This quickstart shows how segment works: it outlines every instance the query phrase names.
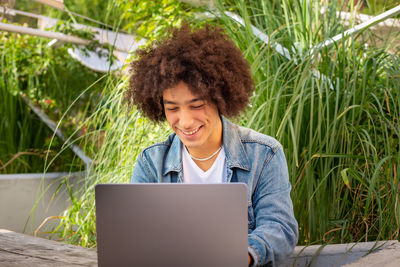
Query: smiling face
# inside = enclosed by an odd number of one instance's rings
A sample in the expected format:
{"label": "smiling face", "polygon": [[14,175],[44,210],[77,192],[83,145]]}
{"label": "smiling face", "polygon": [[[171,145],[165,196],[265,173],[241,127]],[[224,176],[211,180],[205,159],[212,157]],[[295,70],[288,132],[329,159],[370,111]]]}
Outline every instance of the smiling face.
{"label": "smiling face", "polygon": [[176,86],[166,89],[163,93],[163,101],[166,118],[170,126],[179,137],[182,142],[193,156],[200,157],[205,157],[215,152],[222,144],[222,124],[217,107],[215,104],[200,97],[193,94],[189,89],[187,84],[183,82],[179,82]]}

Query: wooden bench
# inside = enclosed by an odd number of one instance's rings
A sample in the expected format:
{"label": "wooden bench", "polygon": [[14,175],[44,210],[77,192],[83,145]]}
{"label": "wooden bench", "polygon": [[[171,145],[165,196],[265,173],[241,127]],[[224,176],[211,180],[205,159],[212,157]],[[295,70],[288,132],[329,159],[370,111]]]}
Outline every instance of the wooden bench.
{"label": "wooden bench", "polygon": [[[90,249],[66,244],[50,240],[39,238],[2,229],[0,229],[0,267],[27,266],[31,267],[64,266],[70,267],[75,266],[97,266],[97,253],[95,249]],[[391,266],[396,267],[400,266],[400,243],[396,240],[388,240],[390,241],[369,242],[329,245],[325,246],[317,245],[305,247],[301,246],[297,246],[294,252],[286,261],[282,263],[282,267],[296,266],[300,267],[305,266],[324,267],[345,265],[349,267],[380,266]],[[372,254],[367,255],[371,250],[375,250]]]}
{"label": "wooden bench", "polygon": [[65,244],[64,243],[30,236],[2,229],[0,229],[0,267],[17,266],[41,267],[54,266],[66,266],[70,267],[75,266],[97,266],[97,253],[95,249],[91,249]]}

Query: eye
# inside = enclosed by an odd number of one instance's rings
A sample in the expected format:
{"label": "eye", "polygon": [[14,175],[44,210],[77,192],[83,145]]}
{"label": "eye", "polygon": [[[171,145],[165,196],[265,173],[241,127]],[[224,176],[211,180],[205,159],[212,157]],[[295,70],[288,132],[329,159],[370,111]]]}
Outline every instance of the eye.
{"label": "eye", "polygon": [[176,107],[169,107],[165,109],[168,111],[175,111],[179,109]]}
{"label": "eye", "polygon": [[206,104],[202,104],[198,105],[192,106],[193,109],[200,109],[204,107],[205,105]]}

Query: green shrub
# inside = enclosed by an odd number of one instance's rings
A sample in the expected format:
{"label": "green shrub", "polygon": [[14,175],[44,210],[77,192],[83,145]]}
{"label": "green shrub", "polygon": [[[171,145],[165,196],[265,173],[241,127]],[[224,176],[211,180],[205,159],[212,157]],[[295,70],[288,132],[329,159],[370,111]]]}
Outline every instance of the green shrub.
{"label": "green shrub", "polygon": [[[47,112],[53,120],[57,121],[64,115],[64,122],[63,127],[66,132],[67,136],[75,131],[75,127],[80,124],[80,119],[86,111],[90,109],[91,104],[87,101],[95,96],[95,91],[99,93],[102,86],[99,82],[85,94],[80,94],[102,76],[88,70],[68,55],[67,50],[68,46],[57,48],[47,47],[48,40],[31,36],[0,32],[0,65],[2,76],[0,83],[1,100],[0,115],[1,120],[0,129],[0,173],[33,172],[44,172],[47,152],[50,152],[49,157],[55,161],[48,171],[67,171],[81,168],[79,161],[74,163],[74,153],[68,149],[63,152],[61,157],[55,157],[62,148],[63,142],[57,139],[52,140],[52,133],[29,108],[20,96],[24,96]],[[66,113],[70,105],[79,95],[80,97],[73,109]]]}

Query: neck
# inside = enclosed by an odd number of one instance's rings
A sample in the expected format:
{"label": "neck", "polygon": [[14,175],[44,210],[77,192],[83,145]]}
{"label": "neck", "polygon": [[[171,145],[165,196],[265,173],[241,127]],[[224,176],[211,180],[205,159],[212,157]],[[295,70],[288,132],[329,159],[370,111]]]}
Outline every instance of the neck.
{"label": "neck", "polygon": [[222,147],[221,145],[214,153],[207,157],[203,158],[199,158],[195,157],[189,153],[190,157],[194,160],[199,161],[205,161],[210,160],[217,155],[218,155],[219,151],[223,148]]}
{"label": "neck", "polygon": [[214,163],[217,159],[218,156],[221,152],[222,146],[215,152],[218,152],[214,154],[214,153],[208,158],[210,159],[200,159],[202,160],[195,159],[189,154],[196,165],[205,172],[211,168]]}

